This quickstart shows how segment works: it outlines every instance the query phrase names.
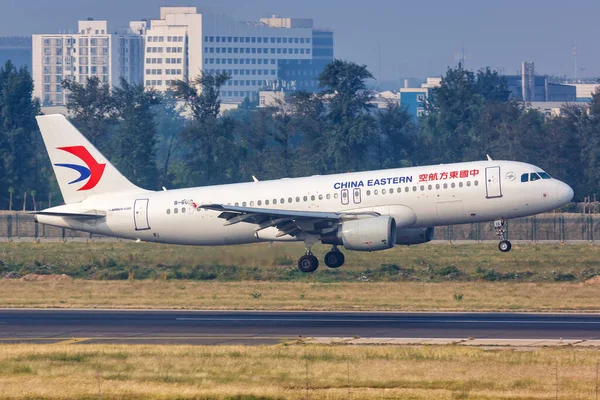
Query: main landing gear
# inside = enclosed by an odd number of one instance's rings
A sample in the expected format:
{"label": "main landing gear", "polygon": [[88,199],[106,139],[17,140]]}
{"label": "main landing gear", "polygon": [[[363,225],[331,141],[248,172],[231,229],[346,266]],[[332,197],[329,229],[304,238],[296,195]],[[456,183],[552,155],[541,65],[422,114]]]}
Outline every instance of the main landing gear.
{"label": "main landing gear", "polygon": [[313,272],[318,268],[319,264],[319,262],[316,256],[315,256],[310,252],[308,252],[308,253],[301,257],[300,258],[298,262],[298,268],[303,272],[308,273]]}
{"label": "main landing gear", "polygon": [[[308,246],[307,244],[307,251],[305,255],[301,257],[298,261],[298,267],[300,271],[307,273],[313,272],[317,269],[319,265],[319,261],[316,256],[312,255],[311,249],[312,245]],[[324,260],[326,265],[330,268],[337,268],[342,266],[345,262],[345,258],[342,252],[338,250],[335,245],[332,250],[325,255]]]}
{"label": "main landing gear", "polygon": [[324,260],[326,265],[330,268],[338,268],[342,266],[344,264],[345,260],[344,254],[340,251],[338,250],[336,246],[334,246],[332,250],[325,255]]}
{"label": "main landing gear", "polygon": [[500,241],[498,247],[501,252],[509,252],[512,247],[511,243],[506,237],[506,223],[504,219],[494,221],[495,234],[499,237]]}

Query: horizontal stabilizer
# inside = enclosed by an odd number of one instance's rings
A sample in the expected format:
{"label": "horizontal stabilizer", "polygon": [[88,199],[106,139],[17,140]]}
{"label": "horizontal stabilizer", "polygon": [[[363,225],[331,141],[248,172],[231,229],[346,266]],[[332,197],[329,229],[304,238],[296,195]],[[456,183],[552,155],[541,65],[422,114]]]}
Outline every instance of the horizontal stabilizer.
{"label": "horizontal stabilizer", "polygon": [[32,212],[29,212],[25,214],[41,215],[61,217],[65,218],[86,219],[98,219],[106,217],[105,213],[101,211],[91,211],[84,213],[74,213],[62,212],[40,211],[36,211]]}

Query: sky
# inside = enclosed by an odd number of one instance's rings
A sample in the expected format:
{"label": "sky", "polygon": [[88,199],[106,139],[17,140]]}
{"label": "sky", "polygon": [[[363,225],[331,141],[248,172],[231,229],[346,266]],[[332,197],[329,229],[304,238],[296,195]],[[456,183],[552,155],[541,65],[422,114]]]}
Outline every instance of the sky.
{"label": "sky", "polygon": [[459,54],[464,50],[466,67],[474,70],[488,66],[508,74],[516,74],[522,61],[535,61],[536,73],[572,77],[574,73],[573,46],[577,46],[577,76],[600,76],[600,0],[419,0],[217,0],[0,0],[0,36],[23,36],[35,33],[53,33],[76,28],[78,20],[89,18],[108,20],[111,29],[127,26],[129,21],[144,18],[158,18],[160,6],[197,6],[200,11],[226,15],[240,21],[254,21],[273,14],[283,16],[313,18],[315,26],[332,29],[335,35],[335,57],[366,65],[376,78],[386,81],[392,81],[407,77],[441,76],[449,66],[456,65]]}

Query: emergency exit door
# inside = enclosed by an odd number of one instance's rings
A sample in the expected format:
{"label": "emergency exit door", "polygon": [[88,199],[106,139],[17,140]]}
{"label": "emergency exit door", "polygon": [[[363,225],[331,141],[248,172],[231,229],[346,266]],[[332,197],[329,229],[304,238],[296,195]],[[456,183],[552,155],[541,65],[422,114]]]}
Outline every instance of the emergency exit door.
{"label": "emergency exit door", "polygon": [[148,217],[148,211],[149,199],[139,199],[135,200],[134,207],[134,216],[135,230],[146,230],[150,229]]}
{"label": "emergency exit door", "polygon": [[359,188],[354,188],[353,191],[353,200],[354,204],[360,204],[361,202],[361,189]]}
{"label": "emergency exit door", "polygon": [[487,167],[485,171],[486,185],[486,198],[495,198],[502,197],[501,185],[500,174],[500,167],[498,166],[496,167]]}

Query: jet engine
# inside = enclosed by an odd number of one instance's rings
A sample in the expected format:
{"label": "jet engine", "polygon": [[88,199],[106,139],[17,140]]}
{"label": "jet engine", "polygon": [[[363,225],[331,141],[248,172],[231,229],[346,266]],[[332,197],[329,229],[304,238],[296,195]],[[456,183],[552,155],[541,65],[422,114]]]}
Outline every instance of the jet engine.
{"label": "jet engine", "polygon": [[393,247],[396,242],[396,223],[393,217],[385,216],[377,216],[379,217],[361,218],[343,222],[340,227],[333,231],[322,235],[321,240],[323,244],[342,245],[348,250],[367,251],[385,250]]}
{"label": "jet engine", "polygon": [[408,245],[424,243],[431,241],[433,239],[434,231],[434,227],[429,227],[427,228],[415,228],[401,229],[397,230],[396,237],[396,244],[404,245]]}

